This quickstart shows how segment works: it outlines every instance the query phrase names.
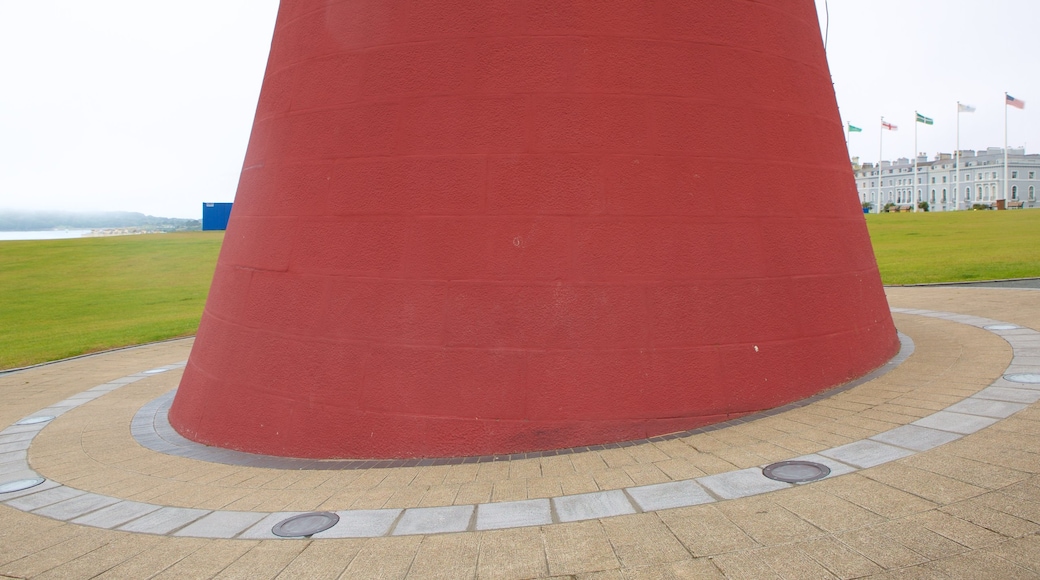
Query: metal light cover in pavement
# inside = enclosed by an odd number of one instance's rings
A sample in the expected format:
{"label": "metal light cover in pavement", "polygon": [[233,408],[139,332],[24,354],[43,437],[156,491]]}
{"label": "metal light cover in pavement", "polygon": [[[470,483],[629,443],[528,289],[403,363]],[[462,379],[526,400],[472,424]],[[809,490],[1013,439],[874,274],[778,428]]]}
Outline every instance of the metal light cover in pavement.
{"label": "metal light cover in pavement", "polygon": [[1025,374],[1012,374],[1004,375],[1003,379],[1013,382],[1031,384],[1040,384],[1040,374],[1023,373]]}
{"label": "metal light cover in pavement", "polygon": [[7,482],[0,484],[0,494],[17,492],[34,487],[43,483],[46,480],[43,478],[33,478],[29,479],[24,479]]}
{"label": "metal light cover in pavement", "polygon": [[340,519],[337,514],[329,512],[311,512],[294,516],[281,521],[272,528],[272,534],[281,537],[306,537],[326,530],[336,525]]}
{"label": "metal light cover in pavement", "polygon": [[54,416],[39,416],[37,417],[30,417],[17,422],[16,425],[31,425],[43,423],[48,422],[54,419]]}
{"label": "metal light cover in pavement", "polygon": [[763,468],[763,475],[770,479],[790,483],[800,483],[818,480],[823,478],[830,474],[830,468],[822,464],[808,461],[793,460],[774,463]]}

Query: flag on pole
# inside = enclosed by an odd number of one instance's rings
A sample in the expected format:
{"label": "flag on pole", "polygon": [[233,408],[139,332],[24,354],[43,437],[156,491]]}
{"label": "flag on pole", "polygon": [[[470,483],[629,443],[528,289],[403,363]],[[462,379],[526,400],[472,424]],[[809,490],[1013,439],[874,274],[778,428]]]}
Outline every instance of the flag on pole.
{"label": "flag on pole", "polygon": [[853,132],[862,132],[862,129],[853,125],[850,122],[848,125],[848,130],[850,133]]}
{"label": "flag on pole", "polygon": [[928,125],[934,125],[933,119],[925,116],[919,113],[916,113],[916,122],[921,123]]}
{"label": "flag on pole", "polygon": [[892,131],[897,131],[899,128],[895,125],[891,123],[882,121],[882,128]]}
{"label": "flag on pole", "polygon": [[958,112],[970,113],[974,113],[976,111],[976,107],[964,104],[958,103]]}
{"label": "flag on pole", "polygon": [[1006,94],[1006,104],[1019,109],[1024,109],[1025,103],[1024,101],[1015,98],[1010,95]]}

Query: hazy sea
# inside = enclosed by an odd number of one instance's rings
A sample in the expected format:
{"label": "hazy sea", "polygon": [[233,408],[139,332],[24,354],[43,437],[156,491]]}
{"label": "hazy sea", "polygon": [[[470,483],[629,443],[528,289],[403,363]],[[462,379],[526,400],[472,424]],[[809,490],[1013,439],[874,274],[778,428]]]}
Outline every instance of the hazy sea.
{"label": "hazy sea", "polygon": [[80,238],[92,231],[88,229],[70,229],[68,230],[25,231],[0,231],[0,241],[21,240],[40,240]]}

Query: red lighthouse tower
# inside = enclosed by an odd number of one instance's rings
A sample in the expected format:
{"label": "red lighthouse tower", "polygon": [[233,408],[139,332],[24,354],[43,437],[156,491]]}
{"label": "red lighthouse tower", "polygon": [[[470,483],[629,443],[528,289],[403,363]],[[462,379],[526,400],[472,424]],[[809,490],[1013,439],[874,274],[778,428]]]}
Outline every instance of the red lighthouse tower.
{"label": "red lighthouse tower", "polygon": [[283,456],[375,458],[480,455],[570,447],[641,438],[688,429],[800,399],[868,372],[895,354],[898,344],[860,210],[812,1],[656,0],[283,0],[238,194],[195,345],[169,418],[184,436],[210,445]]}

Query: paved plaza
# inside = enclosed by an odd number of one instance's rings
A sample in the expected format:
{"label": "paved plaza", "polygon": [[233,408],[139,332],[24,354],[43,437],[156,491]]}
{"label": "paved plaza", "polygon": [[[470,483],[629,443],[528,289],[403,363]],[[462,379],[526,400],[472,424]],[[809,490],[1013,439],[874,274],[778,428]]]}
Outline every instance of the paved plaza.
{"label": "paved plaza", "polygon": [[[0,375],[0,483],[39,476],[47,480],[33,489],[0,494],[0,577],[63,578],[774,578],[1040,578],[1040,289],[905,286],[887,289],[896,324],[903,336],[903,358],[872,379],[801,405],[690,435],[565,454],[492,461],[384,467],[348,462],[326,465],[215,452],[178,439],[163,419],[191,346],[189,339],[133,348]],[[271,533],[273,525],[297,513],[333,511],[340,522],[310,538],[281,539]],[[800,485],[764,478],[763,465],[804,458],[830,467],[828,477]]]}

